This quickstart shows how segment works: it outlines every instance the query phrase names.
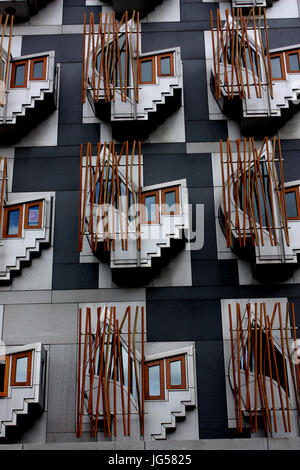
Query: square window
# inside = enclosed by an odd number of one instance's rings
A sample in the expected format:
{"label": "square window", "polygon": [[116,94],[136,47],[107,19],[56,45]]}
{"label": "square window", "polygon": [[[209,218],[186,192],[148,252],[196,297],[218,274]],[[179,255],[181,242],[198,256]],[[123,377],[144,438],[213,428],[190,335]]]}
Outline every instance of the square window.
{"label": "square window", "polygon": [[19,205],[17,206],[5,207],[4,212],[4,216],[3,237],[5,238],[22,237],[22,229],[23,209],[23,205]]}
{"label": "square window", "polygon": [[141,58],[139,62],[139,83],[144,84],[155,84],[156,80],[155,79],[155,57],[144,57],[146,58]]}
{"label": "square window", "polygon": [[25,61],[21,61],[15,62],[12,63],[11,85],[11,88],[26,88],[27,86],[28,66],[28,62],[26,59]]}
{"label": "square window", "polygon": [[185,359],[185,355],[181,355],[173,357],[166,359],[166,385],[167,389],[186,389],[186,376]]}
{"label": "square window", "polygon": [[24,228],[27,229],[36,229],[41,228],[42,224],[42,215],[43,201],[36,201],[31,203],[27,203],[25,207],[25,215]]}
{"label": "square window", "polygon": [[145,399],[150,400],[165,400],[164,383],[164,362],[165,361],[161,360],[150,362],[145,364]]}
{"label": "square window", "polygon": [[47,58],[44,57],[40,58],[32,59],[30,63],[30,74],[29,79],[32,80],[45,80],[46,78],[46,72]]}
{"label": "square window", "polygon": [[158,76],[174,76],[174,66],[173,53],[167,53],[169,54],[164,54],[157,56]]}
{"label": "square window", "polygon": [[14,354],[12,357],[12,365],[11,382],[11,386],[27,386],[31,385],[31,379],[32,357],[32,350],[24,353]]}

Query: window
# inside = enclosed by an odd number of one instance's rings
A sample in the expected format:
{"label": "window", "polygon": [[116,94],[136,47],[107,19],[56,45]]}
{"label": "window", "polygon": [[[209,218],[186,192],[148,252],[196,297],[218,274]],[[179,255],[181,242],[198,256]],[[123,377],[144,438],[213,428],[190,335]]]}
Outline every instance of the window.
{"label": "window", "polygon": [[167,188],[162,190],[161,192],[162,214],[165,215],[179,215],[180,213],[179,196],[179,187],[177,186],[178,187]]}
{"label": "window", "polygon": [[29,79],[32,80],[45,80],[46,78],[46,73],[47,57],[41,57],[33,59],[30,62],[30,74]]}
{"label": "window", "polygon": [[157,56],[157,75],[160,76],[174,76],[174,66],[173,53],[166,53],[168,54],[164,54]]}
{"label": "window", "polygon": [[296,50],[292,51],[286,52],[286,59],[287,69],[288,73],[300,73],[300,50]]}
{"label": "window", "polygon": [[158,224],[159,222],[159,196],[157,191],[153,191],[151,192],[143,193],[142,196],[141,200],[142,208],[142,213],[141,220],[142,218],[142,223],[154,224]]}
{"label": "window", "polygon": [[164,360],[159,360],[157,361],[153,361],[145,364],[145,399],[150,400],[164,400],[165,396],[164,387]]}
{"label": "window", "polygon": [[22,237],[22,227],[23,209],[23,205],[15,205],[17,206],[12,206],[4,208],[4,216],[3,237],[5,238]]}
{"label": "window", "polygon": [[291,187],[285,189],[286,210],[288,219],[293,220],[299,220],[300,218],[300,202],[299,187]]}
{"label": "window", "polygon": [[0,357],[0,397],[4,397],[7,396],[8,383],[9,369],[9,356],[3,356],[5,357]]}
{"label": "window", "polygon": [[139,82],[142,84],[155,84],[156,82],[155,61],[155,57],[153,56],[149,57],[141,58],[139,62]]}
{"label": "window", "polygon": [[185,359],[185,355],[181,355],[173,357],[166,359],[166,389],[186,389],[186,374]]}
{"label": "window", "polygon": [[272,54],[270,57],[271,61],[272,77],[273,80],[284,80],[286,79],[283,55],[279,53],[280,54]]}
{"label": "window", "polygon": [[14,62],[12,64],[11,85],[12,88],[25,88],[27,87],[28,67],[28,60],[22,60],[24,61],[20,61]]}
{"label": "window", "polygon": [[14,354],[12,357],[12,363],[11,382],[11,386],[29,386],[31,383],[31,379],[32,357],[32,350],[24,353]]}
{"label": "window", "polygon": [[25,215],[24,228],[27,229],[37,229],[41,228],[42,224],[42,209],[43,201],[34,201],[36,202],[27,203],[25,206]]}

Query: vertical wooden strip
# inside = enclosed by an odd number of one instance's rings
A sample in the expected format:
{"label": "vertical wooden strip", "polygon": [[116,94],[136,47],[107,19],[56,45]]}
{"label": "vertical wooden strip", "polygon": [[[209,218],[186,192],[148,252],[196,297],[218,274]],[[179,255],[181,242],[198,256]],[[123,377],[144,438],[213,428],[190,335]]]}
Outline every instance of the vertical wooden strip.
{"label": "vertical wooden strip", "polygon": [[270,323],[269,318],[267,315],[267,319],[269,335],[271,345],[271,349],[273,357],[273,362],[275,369],[277,384],[278,391],[280,400],[282,415],[285,431],[286,432],[287,432],[287,428],[284,405],[281,391],[281,387],[278,368],[274,344],[272,334],[271,324]]}
{"label": "vertical wooden strip", "polygon": [[[139,10],[137,13],[137,36],[136,41],[137,45],[136,54],[136,63],[137,69],[139,66],[139,31],[140,25]],[[138,71],[136,71],[137,81],[137,87],[136,98],[136,102],[139,103],[139,84],[138,75]]]}
{"label": "vertical wooden strip", "polygon": [[144,404],[145,400],[145,376],[144,353],[145,334],[144,325],[144,306],[142,306],[141,309],[141,329],[142,339],[141,352],[142,358],[141,357],[142,378],[142,386],[141,384],[142,391],[141,396],[142,394],[142,426],[141,435],[144,436],[145,420],[145,408]]}
{"label": "vertical wooden strip", "polygon": [[128,77],[128,13],[126,10],[125,15],[125,102],[127,102],[127,95]]}
{"label": "vertical wooden strip", "polygon": [[272,405],[273,415],[274,429],[276,433],[277,431],[277,427],[276,410],[274,394],[273,381],[272,367],[270,351],[269,336],[267,320],[266,313],[266,306],[264,301],[263,305],[264,313],[265,335],[266,333],[267,354],[269,367],[270,379],[270,385],[271,393]]}
{"label": "vertical wooden strip", "polygon": [[2,233],[2,228],[3,222],[2,218],[3,214],[4,198],[5,187],[7,174],[7,160],[4,156],[1,163],[1,159],[0,161],[0,165],[2,162],[2,178],[1,191],[0,210],[0,233]]}
{"label": "vertical wooden strip", "polygon": [[263,9],[264,15],[265,35],[266,45],[266,49],[268,64],[268,74],[269,78],[270,90],[271,97],[273,100],[273,85],[272,80],[273,82],[272,74],[272,70],[270,54],[269,45],[268,29],[267,25],[266,12],[265,8]]}
{"label": "vertical wooden strip", "polygon": [[232,243],[231,222],[231,195],[230,176],[230,171],[229,156],[229,152],[230,142],[228,138],[227,140],[227,189],[228,209],[228,227],[229,235],[229,245],[230,247]]}
{"label": "vertical wooden strip", "polygon": [[215,93],[216,99],[219,99],[218,92],[218,87],[217,82],[218,78],[217,77],[216,58],[216,54],[214,36],[213,18],[213,14],[211,9],[210,12],[210,16],[211,34],[212,45],[213,59],[214,75],[215,89]]}
{"label": "vertical wooden strip", "polygon": [[284,188],[284,177],[283,170],[282,155],[280,138],[277,138],[279,154],[280,171],[281,179],[281,184],[282,192],[281,190],[282,200],[282,217],[285,230],[286,240],[287,245],[289,246],[290,244],[288,226],[287,214],[285,197]]}
{"label": "vertical wooden strip", "polygon": [[124,436],[127,436],[126,429],[125,406],[124,389],[123,372],[122,353],[120,341],[120,332],[119,323],[117,319],[117,342],[118,350],[119,364],[120,376],[121,394],[122,412],[123,424],[123,428]]}
{"label": "vertical wooden strip", "polygon": [[82,434],[82,424],[84,407],[85,389],[85,380],[86,372],[87,352],[87,344],[88,336],[87,332],[88,328],[88,317],[86,312],[85,332],[84,351],[82,370],[81,391],[80,415],[80,417],[79,438]]}
{"label": "vertical wooden strip", "polygon": [[258,373],[257,366],[258,368],[257,359],[257,304],[255,301],[255,324],[254,329],[255,327],[254,336],[254,359],[255,379],[255,395],[254,399],[255,403],[254,408],[255,406],[255,432],[257,432],[257,420],[258,416],[257,409],[257,395],[258,377]]}
{"label": "vertical wooden strip", "polygon": [[[255,11],[254,6],[252,10],[253,21],[254,33],[255,43],[256,63],[258,77],[259,97],[261,98],[262,97],[261,90],[261,76],[260,65],[258,49],[257,34],[256,22],[255,17]],[[250,54],[250,49],[249,51],[249,56]],[[263,50],[262,53],[263,55]]]}
{"label": "vertical wooden strip", "polygon": [[250,370],[251,348],[251,306],[248,302],[246,309],[247,313],[248,327],[247,348],[247,367],[246,371],[248,379],[247,380],[247,405],[250,421],[250,426],[251,434],[253,431],[252,408],[251,404],[250,385],[249,386],[250,378]]}
{"label": "vertical wooden strip", "polygon": [[238,403],[239,387],[237,390],[236,377],[235,364],[234,343],[233,335],[232,320],[231,306],[230,304],[228,305],[229,311],[229,319],[230,329],[231,351],[232,370],[233,378],[233,385],[234,391],[233,389],[235,407],[236,425],[236,429],[238,433],[240,428],[239,419],[239,410]]}
{"label": "vertical wooden strip", "polygon": [[131,408],[131,401],[130,397],[131,393],[131,307],[129,307],[128,314],[128,400],[127,409],[128,407],[127,424],[128,436],[130,436],[130,432]]}
{"label": "vertical wooden strip", "polygon": [[283,329],[281,311],[281,304],[282,303],[278,302],[278,313],[279,317],[280,333],[281,345],[282,357],[282,361],[284,376],[285,395],[286,401],[286,407],[287,413],[288,427],[290,433],[291,431],[290,408],[289,403],[289,393],[288,386],[287,373],[286,362],[285,355],[286,357],[283,335]]}
{"label": "vertical wooden strip", "polygon": [[[227,212],[226,193],[226,187],[224,173],[223,151],[222,146],[222,140],[220,140],[220,151],[221,167],[222,187],[223,200],[224,212],[225,227],[226,243],[226,247],[230,247],[229,241],[228,228],[228,216]],[[230,200],[229,203],[230,205]]]}
{"label": "vertical wooden strip", "polygon": [[117,378],[116,373],[117,369],[116,352],[116,343],[117,335],[116,314],[116,307],[114,307],[113,314],[114,318],[113,319],[113,329],[114,333],[113,338],[113,347],[114,367],[114,435],[116,438],[117,434],[117,407],[116,388],[116,384]]}
{"label": "vertical wooden strip", "polygon": [[79,311],[79,315],[78,334],[78,353],[77,374],[77,425],[77,437],[80,437],[80,414],[81,392],[81,380],[80,376],[81,368],[81,334],[82,314],[82,310],[80,307]]}
{"label": "vertical wooden strip", "polygon": [[[108,307],[105,307],[105,311],[104,320],[103,330],[102,334],[101,341],[99,344],[99,353],[100,351],[99,360],[100,363],[99,368],[99,380],[98,382],[97,401],[96,407],[95,422],[94,434],[96,437],[97,433],[98,418],[100,406],[100,402],[101,386],[103,387],[102,381],[104,358],[104,350],[106,334],[107,314]],[[103,409],[103,414],[105,423],[105,416],[104,409]],[[104,398],[103,400],[103,408],[104,408]]]}
{"label": "vertical wooden strip", "polygon": [[237,353],[238,373],[238,402],[239,422],[239,428],[238,432],[242,434],[242,407],[241,386],[241,380],[240,359],[241,361],[240,354],[240,327],[238,311],[239,305],[238,303],[236,306],[236,312],[237,332]]}
{"label": "vertical wooden strip", "polygon": [[269,412],[268,401],[266,391],[265,377],[263,373],[262,358],[262,345],[263,323],[263,305],[261,302],[260,307],[260,345],[259,349],[260,355],[259,361],[260,365],[259,379],[261,384],[261,390],[262,394],[261,401],[261,405],[264,410],[267,419],[266,419],[269,431],[271,432],[272,431],[272,427]]}

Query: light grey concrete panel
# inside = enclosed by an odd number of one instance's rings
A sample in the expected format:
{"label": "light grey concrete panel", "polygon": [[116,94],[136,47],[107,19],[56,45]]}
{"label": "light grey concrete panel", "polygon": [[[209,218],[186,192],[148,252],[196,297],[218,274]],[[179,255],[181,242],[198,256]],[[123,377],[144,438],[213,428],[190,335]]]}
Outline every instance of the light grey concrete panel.
{"label": "light grey concrete panel", "polygon": [[144,445],[143,441],[137,442],[133,442],[127,441],[123,442],[117,441],[119,442],[96,443],[80,442],[78,439],[76,443],[49,443],[45,445],[41,445],[25,444],[23,448],[25,450],[99,450],[97,451],[106,450],[137,450],[144,450]]}
{"label": "light grey concrete panel", "polygon": [[0,444],[0,451],[4,451],[7,450],[11,451],[16,450],[22,450],[22,444],[12,444],[8,445],[4,444]]}
{"label": "light grey concrete panel", "polygon": [[4,310],[3,329],[3,339],[7,345],[25,344],[40,341],[44,344],[73,343],[77,341],[77,320],[78,308],[77,304],[58,304],[54,305],[42,303],[38,305],[34,304],[18,305],[6,305]]}
{"label": "light grey concrete panel", "polygon": [[75,302],[99,302],[122,301],[145,301],[145,289],[121,289],[101,289],[79,290],[61,290],[52,291],[52,303]]}
{"label": "light grey concrete panel", "polygon": [[7,291],[1,293],[1,303],[5,305],[6,304],[31,304],[38,303],[36,304],[47,303],[51,303],[51,290],[41,290],[39,291],[17,291],[19,292],[14,291],[6,292]]}
{"label": "light grey concrete panel", "polygon": [[75,437],[76,413],[76,378],[77,348],[74,343],[73,345],[51,345],[48,358],[49,362],[48,391],[48,415],[47,432],[74,432]]}
{"label": "light grey concrete panel", "polygon": [[31,427],[27,430],[26,431],[20,439],[20,440],[23,444],[26,443],[36,443],[34,444],[41,443],[46,443],[46,429],[47,417],[47,413],[44,413],[34,421]]}
{"label": "light grey concrete panel", "polygon": [[272,439],[268,439],[268,449],[271,450],[299,450],[300,448],[300,438],[288,438],[278,439],[274,438]]}
{"label": "light grey concrete panel", "polygon": [[254,438],[256,439],[215,439],[187,441],[158,441],[146,442],[146,450],[156,450],[154,449],[163,450],[267,450],[268,446],[267,439]]}

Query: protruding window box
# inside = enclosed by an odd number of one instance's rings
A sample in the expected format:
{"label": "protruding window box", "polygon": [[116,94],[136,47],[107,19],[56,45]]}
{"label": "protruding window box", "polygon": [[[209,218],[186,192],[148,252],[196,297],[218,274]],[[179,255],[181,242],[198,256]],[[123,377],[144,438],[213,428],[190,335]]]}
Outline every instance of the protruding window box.
{"label": "protruding window box", "polygon": [[108,3],[111,3],[115,12],[116,12],[117,17],[121,17],[126,10],[131,14],[132,14],[134,10],[139,12],[142,18],[156,8],[163,0],[108,0]]}
{"label": "protruding window box", "polygon": [[[244,16],[235,16],[234,23],[232,17],[228,14],[223,28],[215,27],[212,32],[211,41],[212,53],[210,64],[212,72],[211,77],[211,90],[222,113],[239,122],[242,134],[248,136],[264,137],[266,135],[274,135],[293,115],[299,108],[300,84],[300,76],[299,57],[300,45],[294,45],[287,48],[271,49],[266,27],[267,21],[263,14],[260,16],[251,14],[252,23],[255,17],[255,26],[245,28],[246,21]],[[238,39],[235,43],[234,48],[228,32],[236,34],[237,27],[239,28]]]}
{"label": "protruding window box", "polygon": [[31,16],[35,15],[38,11],[50,2],[52,0],[0,0],[0,14],[4,15],[9,14],[14,16],[14,22],[20,22],[29,20]]}
{"label": "protruding window box", "polygon": [[299,182],[284,183],[283,174],[283,162],[279,140],[266,141],[260,146],[255,147],[254,139],[245,140],[245,146],[243,141],[236,141],[237,153],[231,143],[227,140],[227,151],[221,154],[220,176],[222,183],[222,192],[220,189],[219,221],[226,240],[226,246],[232,250],[239,258],[246,259],[251,262],[253,276],[261,282],[279,282],[290,278],[298,265],[298,258],[300,251],[300,207]]}
{"label": "protruding window box", "polygon": [[232,0],[232,7],[235,8],[247,8],[247,9],[255,7],[255,8],[264,7],[272,7],[275,0]]}
{"label": "protruding window box", "polygon": [[5,102],[4,106],[0,108],[0,137],[2,142],[8,144],[12,144],[18,141],[47,116],[56,109],[56,105],[57,75],[55,65],[55,55],[54,51],[11,59],[9,66],[9,78],[8,82]]}
{"label": "protruding window box", "polygon": [[[97,157],[88,158],[84,157],[82,161],[82,188],[81,195],[80,236],[81,242],[79,246],[82,262],[95,262],[95,255],[102,261],[109,262],[115,282],[133,284],[145,282],[153,277],[157,271],[161,269],[171,257],[175,255],[184,248],[189,229],[189,218],[188,193],[185,180],[179,180],[146,187],[142,185],[142,154],[132,156],[130,148],[126,164],[126,151],[116,159],[109,155],[109,146],[103,145],[97,164]],[[108,158],[110,158],[109,171],[107,170]],[[101,172],[96,170],[99,166],[100,160]],[[92,187],[92,197],[90,193],[88,187]]]}
{"label": "protruding window box", "polygon": [[[19,437],[21,432],[25,431],[29,425],[31,425],[34,417],[39,415],[44,408],[45,392],[46,362],[46,351],[41,343],[34,343],[23,346],[6,346],[1,348],[0,355],[0,440],[7,438],[13,440]],[[22,420],[17,419],[19,415],[22,415]]]}
{"label": "protruding window box", "polygon": [[[170,115],[180,108],[182,101],[182,70],[181,53],[179,47],[147,53],[141,53],[142,36],[138,22],[131,20],[120,26],[114,17],[106,18],[106,21],[115,22],[115,28],[120,28],[119,32],[114,38],[103,33],[104,27],[104,17],[102,17],[102,38],[97,38],[96,34],[86,34],[85,43],[87,45],[83,60],[83,87],[82,100],[89,117],[94,114],[99,118],[111,124],[114,137],[118,140],[125,140],[144,139]],[[93,50],[97,51],[94,59]]]}
{"label": "protruding window box", "polygon": [[28,201],[28,196],[16,199],[15,195],[10,196],[3,208],[1,240],[1,244],[0,249],[1,253],[0,262],[0,283],[10,283],[13,275],[19,273],[23,266],[30,265],[32,258],[40,255],[43,246],[48,247],[51,242],[51,228],[52,198],[49,194],[41,193],[37,193],[37,195]]}

